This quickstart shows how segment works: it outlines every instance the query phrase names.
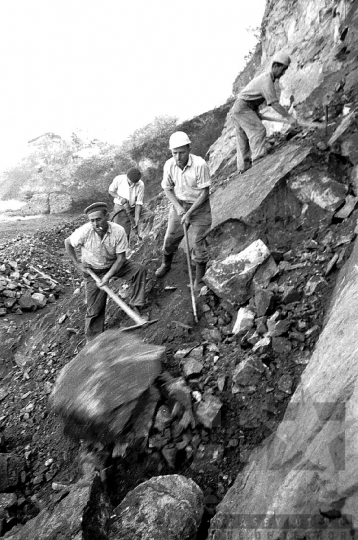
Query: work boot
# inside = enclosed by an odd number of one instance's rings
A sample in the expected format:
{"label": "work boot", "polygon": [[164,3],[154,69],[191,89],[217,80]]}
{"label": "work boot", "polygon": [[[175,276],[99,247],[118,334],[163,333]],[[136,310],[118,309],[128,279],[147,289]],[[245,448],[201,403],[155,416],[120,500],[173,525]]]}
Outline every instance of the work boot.
{"label": "work boot", "polygon": [[202,279],[205,274],[206,268],[206,263],[197,263],[196,266],[196,273],[195,282],[194,284],[195,290],[200,290],[205,284],[202,280]]}
{"label": "work boot", "polygon": [[165,276],[169,271],[170,270],[174,254],[163,254],[162,263],[161,265],[155,272],[156,277],[161,278]]}

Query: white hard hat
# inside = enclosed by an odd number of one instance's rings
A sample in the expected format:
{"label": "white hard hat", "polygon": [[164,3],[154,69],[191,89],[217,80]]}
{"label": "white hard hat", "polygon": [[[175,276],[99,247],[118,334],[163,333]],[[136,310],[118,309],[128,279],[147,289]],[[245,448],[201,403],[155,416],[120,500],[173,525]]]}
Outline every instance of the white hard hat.
{"label": "white hard hat", "polygon": [[272,64],[276,62],[283,65],[288,66],[289,66],[291,62],[291,58],[290,57],[287,53],[281,52],[277,52],[272,59]]}
{"label": "white hard hat", "polygon": [[179,131],[177,131],[170,136],[169,143],[169,147],[171,150],[175,148],[190,144],[191,142],[188,136],[185,132]]}

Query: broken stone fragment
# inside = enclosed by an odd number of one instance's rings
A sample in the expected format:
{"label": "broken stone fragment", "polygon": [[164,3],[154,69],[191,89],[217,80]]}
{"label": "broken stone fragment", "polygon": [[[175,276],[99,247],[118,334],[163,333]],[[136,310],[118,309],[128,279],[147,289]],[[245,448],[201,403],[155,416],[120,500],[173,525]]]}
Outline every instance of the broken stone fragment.
{"label": "broken stone fragment", "polygon": [[203,339],[212,343],[218,343],[222,341],[221,333],[220,332],[218,328],[206,328],[202,330],[201,334]]}
{"label": "broken stone fragment", "polygon": [[202,424],[207,428],[210,429],[219,425],[220,421],[220,409],[222,408],[222,404],[221,400],[217,397],[211,394],[205,393],[202,400],[197,407],[195,413],[198,421]]}
{"label": "broken stone fragment", "polygon": [[163,456],[166,462],[169,467],[174,469],[176,464],[176,462],[177,448],[173,445],[168,446],[168,445],[161,449],[161,451]]}
{"label": "broken stone fragment", "polygon": [[350,183],[352,184],[352,188],[355,195],[358,196],[358,165],[356,165],[352,168],[350,176]]}
{"label": "broken stone fragment", "polygon": [[25,294],[20,297],[18,301],[19,307],[24,311],[35,311],[37,307],[37,305],[35,301],[29,294]]}
{"label": "broken stone fragment", "polygon": [[289,338],[292,339],[302,342],[306,341],[305,340],[305,335],[303,333],[297,332],[290,332],[289,334]]}
{"label": "broken stone fragment", "polygon": [[188,355],[191,350],[190,348],[186,349],[182,349],[175,352],[174,357],[175,359],[180,361],[181,360],[186,356]]}
{"label": "broken stone fragment", "polygon": [[278,382],[278,389],[283,392],[290,395],[292,392],[292,388],[293,382],[292,378],[289,374],[285,374],[280,377],[280,378]]}
{"label": "broken stone fragment", "polygon": [[256,326],[256,330],[258,334],[262,335],[266,334],[267,330],[267,324],[266,326],[267,317],[265,316],[261,316],[263,317],[258,317],[255,321]]}
{"label": "broken stone fragment", "polygon": [[111,529],[108,538],[112,540],[123,540],[127,539],[136,540],[160,540],[164,538],[168,540],[179,540],[195,538],[204,512],[204,496],[200,488],[190,479],[177,475],[169,475],[167,476],[158,476],[144,482],[128,493],[113,513]]}
{"label": "broken stone fragment", "polygon": [[16,292],[12,290],[8,289],[6,289],[2,291],[2,295],[8,298],[16,298]]}
{"label": "broken stone fragment", "polygon": [[282,294],[281,298],[283,303],[287,305],[288,304],[295,302],[300,301],[302,297],[302,292],[297,291],[296,287],[294,285],[288,286],[286,285]]}
{"label": "broken stone fragment", "polygon": [[194,358],[188,357],[182,361],[182,370],[185,377],[188,378],[200,374],[203,368],[203,364]]}
{"label": "broken stone fragment", "polygon": [[319,275],[313,275],[308,281],[304,289],[304,293],[308,296],[312,295],[316,292],[323,289],[324,286],[328,285],[327,281],[321,276]]}
{"label": "broken stone fragment", "polygon": [[273,337],[272,340],[272,348],[276,353],[281,354],[286,354],[292,350],[292,345],[288,339],[281,337]]}
{"label": "broken stone fragment", "polygon": [[217,383],[218,389],[221,393],[224,389],[226,380],[226,375],[221,375],[223,376],[218,377]]}
{"label": "broken stone fragment", "polygon": [[154,424],[154,428],[160,432],[164,431],[164,429],[170,425],[172,421],[172,417],[169,408],[165,405],[160,406],[159,408],[155,418]]}
{"label": "broken stone fragment", "polygon": [[291,323],[291,322],[288,318],[279,320],[278,321],[274,314],[273,316],[267,319],[267,321],[268,335],[271,337],[275,337],[280,336],[286,333]]}
{"label": "broken stone fragment", "polygon": [[255,345],[261,339],[259,335],[256,330],[252,329],[244,336],[243,341],[245,341],[251,344],[251,345]]}
{"label": "broken stone fragment", "polygon": [[289,179],[287,183],[288,186],[302,203],[314,203],[326,211],[333,212],[344,202],[347,191],[347,187],[343,184],[338,182],[329,176],[328,171],[324,172],[312,167],[307,171]]}
{"label": "broken stone fragment", "polygon": [[31,295],[32,298],[35,302],[38,307],[41,308],[45,307],[47,300],[45,295],[41,293],[35,293]]}
{"label": "broken stone fragment", "polygon": [[273,297],[274,296],[272,292],[268,290],[260,290],[256,292],[254,300],[255,300],[255,305],[256,309],[257,317],[261,317],[265,315],[267,312],[270,306],[271,301]]}
{"label": "broken stone fragment", "polygon": [[253,327],[255,315],[253,311],[246,307],[239,309],[235,323],[233,329],[233,334],[241,336],[245,334],[249,330]]}
{"label": "broken stone fragment", "polygon": [[262,375],[265,370],[265,366],[260,359],[254,356],[250,356],[242,361],[234,370],[232,379],[233,379],[234,386],[240,385],[241,386],[253,385],[258,383],[261,379]]}
{"label": "broken stone fragment", "polygon": [[11,530],[11,540],[23,540],[21,539],[33,540],[43,538],[43,534],[49,538],[57,538],[59,530],[64,538],[69,538],[78,540],[84,536],[90,538],[107,538],[110,514],[110,504],[105,493],[99,475],[94,478],[83,478],[77,483],[70,486],[69,493],[64,492],[65,497],[56,505],[51,505],[51,510],[45,508],[34,518],[27,521],[23,527],[17,532]]}
{"label": "broken stone fragment", "polygon": [[265,244],[261,240],[257,240],[244,250],[238,254],[231,255],[222,261],[214,261],[212,265],[207,271],[204,277],[204,280],[208,287],[216,293],[220,297],[232,304],[241,304],[248,300],[251,294],[249,290],[251,281],[258,267],[266,261],[270,257],[270,252]]}
{"label": "broken stone fragment", "polygon": [[166,437],[161,434],[157,434],[150,437],[148,443],[148,447],[151,448],[161,449],[163,447],[169,442],[169,437]]}
{"label": "broken stone fragment", "polygon": [[193,358],[200,361],[202,359],[203,355],[204,349],[203,345],[201,345],[196,347],[191,350],[188,356],[191,358]]}
{"label": "broken stone fragment", "polygon": [[252,293],[256,293],[256,292],[266,288],[269,284],[271,280],[278,272],[278,267],[273,257],[270,255],[264,263],[259,266],[253,277],[251,285],[251,289]]}
{"label": "broken stone fragment", "polygon": [[265,336],[256,343],[253,347],[252,351],[260,354],[265,353],[270,349],[271,345],[271,338],[267,336]]}
{"label": "broken stone fragment", "polygon": [[350,216],[354,209],[358,200],[358,198],[351,195],[347,195],[344,206],[337,212],[335,213],[334,217],[340,219],[345,219]]}
{"label": "broken stone fragment", "polygon": [[7,490],[10,488],[16,487],[19,482],[21,473],[25,467],[25,461],[21,458],[13,454],[7,453],[0,453],[0,492]]}
{"label": "broken stone fragment", "polygon": [[1,516],[5,510],[9,509],[17,504],[17,497],[15,493],[0,493],[0,519],[1,521]]}
{"label": "broken stone fragment", "polygon": [[195,453],[193,462],[191,468],[195,470],[212,470],[214,465],[218,462],[222,460],[224,452],[224,448],[222,444],[216,444],[210,443],[208,444],[200,444],[197,449]]}

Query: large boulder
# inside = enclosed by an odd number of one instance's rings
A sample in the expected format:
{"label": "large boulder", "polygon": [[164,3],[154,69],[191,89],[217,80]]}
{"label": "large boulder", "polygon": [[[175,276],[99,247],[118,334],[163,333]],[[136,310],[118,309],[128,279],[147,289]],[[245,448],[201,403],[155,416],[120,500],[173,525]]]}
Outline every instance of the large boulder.
{"label": "large boulder", "polygon": [[115,516],[109,536],[109,540],[194,540],[201,521],[204,509],[204,497],[202,491],[192,480],[179,475],[168,475],[155,477],[141,484],[128,494],[114,512]]}
{"label": "large boulder", "polygon": [[111,507],[99,477],[100,476],[84,478],[64,491],[62,500],[51,509],[44,509],[34,518],[30,520],[20,529],[15,532],[10,531],[6,536],[6,540],[54,540],[58,538],[65,540],[89,539],[107,540]]}
{"label": "large boulder", "polygon": [[330,177],[328,173],[323,173],[316,169],[310,169],[303,173],[297,175],[288,181],[288,185],[299,200],[303,203],[308,203],[312,202],[319,206],[323,209],[330,212],[334,212],[337,208],[343,204],[347,191],[347,187],[341,183],[337,182],[334,178]]}
{"label": "large boulder", "polygon": [[254,275],[257,270],[270,256],[270,252],[266,245],[260,240],[257,240],[239,254],[232,255],[221,261],[215,261],[207,271],[203,279],[210,289],[214,291],[217,295],[232,304],[243,304],[251,295],[249,286]]}
{"label": "large boulder", "polygon": [[[296,144],[290,144],[279,150],[247,171],[244,175],[236,174],[232,177],[226,185],[217,189],[211,197],[211,201],[213,217],[213,222],[212,227],[214,228],[230,220],[239,220],[245,223],[250,224],[259,210],[262,219],[262,210],[260,211],[266,199],[270,194],[277,187],[281,180],[285,177],[306,159],[312,149],[305,147],[301,147]],[[282,207],[284,200],[278,202]]]}
{"label": "large boulder", "polygon": [[[156,396],[152,396],[148,390],[161,371],[161,358],[165,351],[164,347],[145,343],[132,333],[115,330],[108,330],[89,343],[77,356],[61,370],[51,395],[51,402],[54,408],[64,419],[70,434],[77,438],[107,442],[116,440],[127,424],[137,417],[137,413],[146,408],[143,404],[152,403],[151,410],[155,408]],[[143,429],[138,427],[138,432]]]}

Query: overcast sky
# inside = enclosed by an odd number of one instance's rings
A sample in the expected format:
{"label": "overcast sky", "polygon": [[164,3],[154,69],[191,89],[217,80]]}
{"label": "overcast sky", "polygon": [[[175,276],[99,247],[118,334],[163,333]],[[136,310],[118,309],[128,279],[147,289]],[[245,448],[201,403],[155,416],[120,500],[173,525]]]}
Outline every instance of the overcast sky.
{"label": "overcast sky", "polygon": [[0,170],[25,148],[27,141],[49,131],[65,136],[77,129],[87,130],[92,136],[120,143],[127,135],[161,115],[173,115],[185,120],[221,104],[230,96],[234,79],[244,65],[244,57],[255,44],[254,34],[246,29],[260,26],[266,0],[180,0],[176,2],[163,0],[2,0],[0,7],[0,69],[2,85],[0,104]]}

